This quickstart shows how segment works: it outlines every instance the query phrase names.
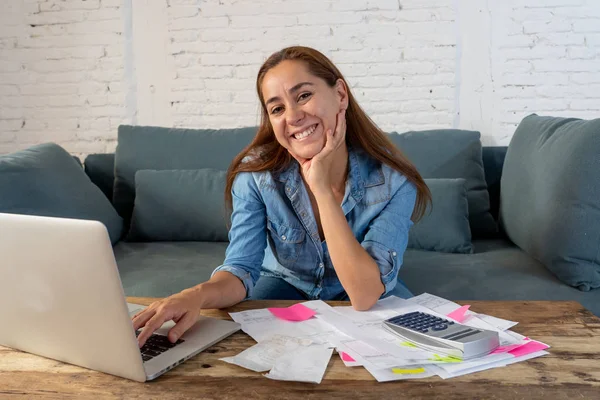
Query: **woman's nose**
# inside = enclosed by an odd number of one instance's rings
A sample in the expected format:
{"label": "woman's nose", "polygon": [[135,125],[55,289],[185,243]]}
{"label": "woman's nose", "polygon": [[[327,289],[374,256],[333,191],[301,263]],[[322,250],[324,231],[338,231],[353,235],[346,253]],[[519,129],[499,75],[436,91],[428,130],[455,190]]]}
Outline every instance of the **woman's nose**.
{"label": "woman's nose", "polygon": [[304,117],[304,113],[301,107],[296,106],[294,107],[289,107],[287,110],[286,118],[286,122],[291,125],[295,125],[299,123]]}

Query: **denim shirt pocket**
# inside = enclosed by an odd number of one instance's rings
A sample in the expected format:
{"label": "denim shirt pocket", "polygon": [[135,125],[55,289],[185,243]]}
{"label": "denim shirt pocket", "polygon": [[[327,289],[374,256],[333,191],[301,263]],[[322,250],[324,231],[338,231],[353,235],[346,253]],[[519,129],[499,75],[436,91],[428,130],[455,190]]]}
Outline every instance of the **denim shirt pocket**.
{"label": "denim shirt pocket", "polygon": [[305,231],[302,229],[290,227],[272,220],[271,218],[267,218],[267,227],[269,231],[269,240],[274,254],[278,261],[283,264],[296,262],[302,249],[302,244],[305,240]]}

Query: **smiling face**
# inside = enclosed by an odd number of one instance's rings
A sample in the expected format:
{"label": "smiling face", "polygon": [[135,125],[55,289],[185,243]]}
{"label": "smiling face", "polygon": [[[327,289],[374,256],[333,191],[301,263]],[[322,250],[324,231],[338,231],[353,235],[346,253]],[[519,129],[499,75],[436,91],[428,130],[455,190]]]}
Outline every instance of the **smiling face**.
{"label": "smiling face", "polygon": [[347,94],[345,85],[341,78],[332,88],[324,80],[311,74],[304,62],[285,60],[269,70],[265,75],[261,87],[267,113],[277,141],[293,155],[303,159],[311,159],[323,149],[326,139],[326,132],[329,128],[334,132],[336,125],[336,115],[343,108],[347,108]]}

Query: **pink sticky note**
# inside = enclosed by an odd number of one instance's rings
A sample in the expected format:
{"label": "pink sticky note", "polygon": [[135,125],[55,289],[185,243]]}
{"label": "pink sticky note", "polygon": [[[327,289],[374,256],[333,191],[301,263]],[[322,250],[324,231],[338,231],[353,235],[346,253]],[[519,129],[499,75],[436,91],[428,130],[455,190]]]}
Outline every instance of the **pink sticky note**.
{"label": "pink sticky note", "polygon": [[466,316],[465,314],[470,307],[470,305],[465,305],[453,311],[446,315],[450,318],[451,318],[460,323],[463,322]]}
{"label": "pink sticky note", "polygon": [[355,362],[355,361],[351,356],[344,352],[341,352],[340,355],[342,360],[344,361],[351,362]]}
{"label": "pink sticky note", "polygon": [[286,308],[267,308],[272,314],[281,319],[289,321],[303,321],[313,317],[316,313],[315,311],[301,304],[296,304]]}
{"label": "pink sticky note", "polygon": [[524,345],[522,344],[513,344],[515,345],[501,346],[499,347],[494,350],[491,354],[496,354],[509,352],[522,346]]}
{"label": "pink sticky note", "polygon": [[516,357],[523,356],[528,354],[546,349],[548,346],[542,343],[533,340],[529,342],[512,350],[509,351],[509,353]]}

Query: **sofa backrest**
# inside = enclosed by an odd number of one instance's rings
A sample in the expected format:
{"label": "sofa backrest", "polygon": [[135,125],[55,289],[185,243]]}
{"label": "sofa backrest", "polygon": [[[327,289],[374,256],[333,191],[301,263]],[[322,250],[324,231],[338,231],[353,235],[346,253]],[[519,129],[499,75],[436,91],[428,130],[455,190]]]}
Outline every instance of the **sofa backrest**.
{"label": "sofa backrest", "polygon": [[497,222],[499,214],[500,192],[500,184],[504,161],[505,159],[508,147],[506,146],[493,146],[485,147],[482,148],[482,156],[486,182],[490,200],[490,212]]}
{"label": "sofa backrest", "polygon": [[[500,195],[500,183],[503,165],[507,150],[506,146],[488,147],[484,146],[482,153],[486,181],[488,188],[490,203],[490,210],[494,219],[498,219]],[[104,154],[90,154],[85,160],[85,171],[93,183],[97,185],[111,202],[113,197],[114,173],[114,167],[115,153],[106,153]]]}

